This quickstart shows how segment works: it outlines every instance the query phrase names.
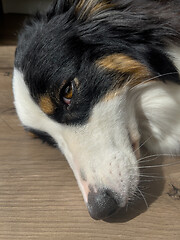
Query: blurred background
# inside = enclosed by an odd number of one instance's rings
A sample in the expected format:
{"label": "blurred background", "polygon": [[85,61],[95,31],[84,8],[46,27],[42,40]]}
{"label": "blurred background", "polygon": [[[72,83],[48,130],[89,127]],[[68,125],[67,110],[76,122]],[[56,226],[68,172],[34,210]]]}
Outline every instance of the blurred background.
{"label": "blurred background", "polygon": [[28,15],[32,15],[38,11],[43,11],[47,8],[51,1],[52,0],[0,0],[0,45],[16,45],[17,39],[17,34],[22,25],[24,20]]}
{"label": "blurred background", "polygon": [[37,11],[37,9],[46,9],[46,8],[51,1],[51,0],[17,0],[1,0],[4,13],[16,13],[27,14],[31,14]]}

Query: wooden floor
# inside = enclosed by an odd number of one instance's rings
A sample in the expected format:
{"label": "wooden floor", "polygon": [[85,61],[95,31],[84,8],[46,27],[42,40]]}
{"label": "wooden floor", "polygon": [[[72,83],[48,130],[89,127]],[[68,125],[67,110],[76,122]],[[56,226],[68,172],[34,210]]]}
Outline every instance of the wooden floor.
{"label": "wooden floor", "polygon": [[[154,180],[145,182],[143,192],[146,200],[139,200],[136,204],[121,212],[117,216],[106,221],[96,221],[90,218],[73,175],[66,161],[59,151],[41,143],[38,139],[34,139],[24,131],[16,115],[13,103],[13,98],[11,84],[15,46],[11,46],[3,41],[3,45],[0,46],[0,240],[76,240],[81,239],[94,240],[115,239],[128,240],[160,240],[180,240],[180,193],[173,191],[172,183],[175,187],[180,188],[180,164],[170,166],[154,168],[150,170],[149,174],[159,176],[155,178],[147,178],[147,180]],[[153,163],[166,164],[178,161],[178,158],[168,159],[163,160],[156,159]],[[147,210],[146,203],[149,206]]]}

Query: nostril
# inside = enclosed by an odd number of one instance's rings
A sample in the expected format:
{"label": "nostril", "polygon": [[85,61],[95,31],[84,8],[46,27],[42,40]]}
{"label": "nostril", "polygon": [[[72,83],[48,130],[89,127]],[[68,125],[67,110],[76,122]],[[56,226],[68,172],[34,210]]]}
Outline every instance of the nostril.
{"label": "nostril", "polygon": [[88,210],[91,217],[97,220],[100,219],[104,219],[110,216],[114,213],[119,209],[117,202],[113,196],[114,196],[114,193],[112,191],[103,189],[101,190],[96,191],[98,192],[91,191],[88,195]]}

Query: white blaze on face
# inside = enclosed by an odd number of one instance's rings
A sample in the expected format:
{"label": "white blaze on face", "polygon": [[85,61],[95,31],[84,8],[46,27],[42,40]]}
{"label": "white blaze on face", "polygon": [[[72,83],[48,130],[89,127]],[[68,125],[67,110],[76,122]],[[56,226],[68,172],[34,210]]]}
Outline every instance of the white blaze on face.
{"label": "white blaze on face", "polygon": [[30,95],[27,87],[24,82],[22,73],[15,69],[14,68],[13,86],[16,109],[20,119],[23,124],[24,125],[47,133],[53,137],[66,157],[74,173],[86,203],[88,199],[89,187],[90,186],[96,191],[100,188],[105,188],[116,192],[121,199],[121,207],[125,205],[130,195],[132,195],[136,189],[139,179],[138,164],[131,147],[131,143],[129,139],[128,126],[128,120],[126,114],[126,102],[125,93],[100,102],[94,106],[93,110],[87,123],[81,126],[66,126],[68,125],[58,123],[48,117],[33,100]]}

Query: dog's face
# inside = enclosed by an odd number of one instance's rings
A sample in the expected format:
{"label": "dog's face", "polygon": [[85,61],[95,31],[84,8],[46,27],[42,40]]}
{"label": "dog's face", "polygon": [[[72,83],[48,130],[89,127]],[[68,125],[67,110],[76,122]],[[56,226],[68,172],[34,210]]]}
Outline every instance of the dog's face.
{"label": "dog's face", "polygon": [[[121,32],[125,40],[116,37],[115,25],[110,31],[108,26],[109,16],[114,6],[105,1],[57,1],[51,10],[45,16],[41,16],[28,24],[20,36],[16,52],[13,85],[16,109],[20,119],[25,128],[33,132],[52,143],[56,144],[67,158],[76,178],[91,216],[96,219],[103,219],[125,206],[134,195],[137,190],[139,179],[138,159],[139,153],[139,133],[134,108],[134,102],[131,101],[129,91],[137,85],[156,74],[157,70],[157,64],[152,70],[151,59],[147,61],[145,57],[148,53],[154,54],[154,50],[142,43],[138,45],[129,38],[125,37],[125,32]],[[158,57],[162,60],[162,54],[159,53]]]}

